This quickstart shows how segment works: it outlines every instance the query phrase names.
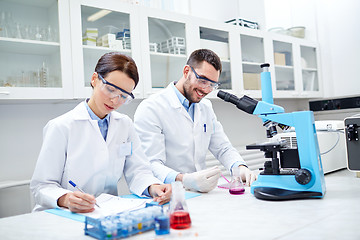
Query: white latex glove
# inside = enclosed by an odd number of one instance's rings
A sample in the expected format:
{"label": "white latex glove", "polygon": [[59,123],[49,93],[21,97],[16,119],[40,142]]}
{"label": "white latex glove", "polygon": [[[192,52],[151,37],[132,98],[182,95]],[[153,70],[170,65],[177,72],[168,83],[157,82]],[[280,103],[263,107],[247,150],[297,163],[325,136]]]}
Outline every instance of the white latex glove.
{"label": "white latex glove", "polygon": [[250,186],[257,178],[257,175],[252,171],[246,167],[242,165],[239,166],[240,170],[240,175],[243,182],[246,186]]}
{"label": "white latex glove", "polygon": [[220,176],[220,172],[221,172],[219,168],[215,166],[211,168],[192,173],[187,173],[183,175],[183,184],[185,188],[186,189],[194,191],[204,192],[208,192],[212,190],[217,186],[218,180]]}

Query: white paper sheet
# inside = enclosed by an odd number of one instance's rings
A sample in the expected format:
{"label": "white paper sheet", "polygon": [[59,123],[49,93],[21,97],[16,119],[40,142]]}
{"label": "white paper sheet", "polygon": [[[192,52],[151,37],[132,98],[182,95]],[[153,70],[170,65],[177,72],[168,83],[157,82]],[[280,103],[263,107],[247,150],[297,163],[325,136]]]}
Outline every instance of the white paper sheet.
{"label": "white paper sheet", "polygon": [[[99,209],[96,205],[94,211],[90,213],[78,213],[80,214],[94,218],[98,218],[103,217],[114,214],[119,213],[126,211],[129,211],[145,207],[146,203],[148,203],[152,202],[152,199],[135,199],[123,198],[116,196],[104,193],[102,194],[96,198],[96,202],[100,207]],[[68,211],[70,211],[67,209],[63,209]]]}

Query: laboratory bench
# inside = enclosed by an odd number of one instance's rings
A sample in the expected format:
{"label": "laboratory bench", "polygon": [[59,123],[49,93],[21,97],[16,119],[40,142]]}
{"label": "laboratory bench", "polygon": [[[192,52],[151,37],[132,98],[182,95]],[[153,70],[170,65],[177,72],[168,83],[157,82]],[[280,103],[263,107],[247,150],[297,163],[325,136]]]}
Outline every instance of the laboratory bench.
{"label": "laboratory bench", "polygon": [[[217,188],[209,193],[186,200],[192,221],[192,227],[186,230],[178,231],[171,230],[171,234],[156,238],[154,230],[129,238],[133,239],[268,239],[360,239],[360,180],[355,173],[344,170],[326,174],[325,179],[327,190],[324,199],[310,199],[286,201],[267,201],[256,199],[250,192],[250,188],[246,188],[245,195],[230,195],[228,190]],[[95,239],[84,235],[84,223],[79,222],[45,212],[38,212],[0,219],[0,239]],[[223,178],[218,183],[223,183]]]}

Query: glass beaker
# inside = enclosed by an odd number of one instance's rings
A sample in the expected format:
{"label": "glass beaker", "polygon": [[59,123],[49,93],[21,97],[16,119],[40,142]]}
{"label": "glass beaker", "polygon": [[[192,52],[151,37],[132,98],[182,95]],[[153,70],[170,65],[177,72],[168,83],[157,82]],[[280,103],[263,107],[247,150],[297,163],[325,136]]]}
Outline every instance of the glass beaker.
{"label": "glass beaker", "polygon": [[169,212],[170,218],[170,227],[174,229],[186,229],[191,227],[191,221],[188,209],[185,200],[185,191],[181,182],[180,181],[176,181],[171,183],[172,189],[172,194],[170,204],[170,208]]}
{"label": "glass beaker", "polygon": [[162,235],[169,234],[170,232],[170,224],[169,215],[162,210],[164,209],[161,209],[161,214],[155,217],[155,234],[158,235]]}
{"label": "glass beaker", "polygon": [[233,167],[232,170],[232,176],[231,181],[229,185],[229,193],[235,195],[239,195],[244,193],[245,191],[242,180],[240,174],[240,167]]}

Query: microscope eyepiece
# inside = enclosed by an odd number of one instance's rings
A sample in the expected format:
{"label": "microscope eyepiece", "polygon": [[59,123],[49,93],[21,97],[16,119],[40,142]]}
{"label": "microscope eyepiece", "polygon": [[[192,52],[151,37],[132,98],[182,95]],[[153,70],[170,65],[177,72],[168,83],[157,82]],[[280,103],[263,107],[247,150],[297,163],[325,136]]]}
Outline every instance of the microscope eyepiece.
{"label": "microscope eyepiece", "polygon": [[265,64],[261,64],[260,67],[262,68],[266,67],[270,67],[270,64],[268,63],[263,63]]}
{"label": "microscope eyepiece", "polygon": [[241,98],[238,98],[238,97],[234,95],[221,90],[220,90],[217,95],[220,98],[227,102],[233,103],[235,105],[240,109],[250,114],[252,114],[258,102],[258,101],[249,97],[245,95]]}
{"label": "microscope eyepiece", "polygon": [[219,90],[217,94],[217,96],[225,101],[227,101],[228,103],[230,96],[230,94],[224,91],[220,90]]}

